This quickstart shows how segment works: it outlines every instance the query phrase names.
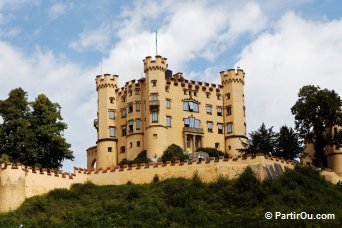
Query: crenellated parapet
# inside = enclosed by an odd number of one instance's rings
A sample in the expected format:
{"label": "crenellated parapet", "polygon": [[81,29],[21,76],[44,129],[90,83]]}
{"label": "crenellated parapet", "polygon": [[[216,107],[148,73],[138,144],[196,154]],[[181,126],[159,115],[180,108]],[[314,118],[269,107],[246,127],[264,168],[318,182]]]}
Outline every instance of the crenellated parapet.
{"label": "crenellated parapet", "polygon": [[106,74],[102,75],[97,75],[95,81],[96,79],[96,90],[98,90],[100,88],[108,88],[108,87],[116,89],[117,87],[118,79],[118,75],[115,75]]}
{"label": "crenellated parapet", "polygon": [[242,83],[244,86],[244,80],[245,72],[241,69],[236,69],[238,70],[233,69],[229,69],[226,71],[221,71],[220,73],[221,81],[222,85],[232,83]]}
{"label": "crenellated parapet", "polygon": [[154,60],[153,60],[151,56],[148,56],[143,60],[144,64],[144,70],[145,74],[147,71],[161,71],[165,72],[166,71],[168,66],[167,62],[167,58],[157,55]]}

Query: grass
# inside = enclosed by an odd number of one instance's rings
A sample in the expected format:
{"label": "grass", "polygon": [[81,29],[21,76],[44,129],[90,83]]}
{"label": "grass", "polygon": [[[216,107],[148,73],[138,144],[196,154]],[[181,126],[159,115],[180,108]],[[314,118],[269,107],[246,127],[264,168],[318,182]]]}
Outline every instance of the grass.
{"label": "grass", "polygon": [[[296,170],[287,172],[275,181],[268,180],[263,182],[257,180],[249,168],[238,179],[231,181],[221,178],[210,184],[202,182],[195,174],[192,180],[178,179],[172,179],[164,181],[155,180],[153,183],[144,185],[96,186],[90,183],[74,185],[70,190],[59,189],[42,196],[29,198],[18,210],[5,214],[0,214],[0,227],[18,227],[22,224],[26,227],[164,227],[237,227],[245,226],[252,227],[281,227],[285,226],[316,227],[324,226],[331,227],[339,227],[342,223],[342,189],[324,180],[316,171],[306,168],[296,168]],[[266,211],[287,213],[304,211],[310,213],[335,213],[335,220],[265,220],[264,215]]]}

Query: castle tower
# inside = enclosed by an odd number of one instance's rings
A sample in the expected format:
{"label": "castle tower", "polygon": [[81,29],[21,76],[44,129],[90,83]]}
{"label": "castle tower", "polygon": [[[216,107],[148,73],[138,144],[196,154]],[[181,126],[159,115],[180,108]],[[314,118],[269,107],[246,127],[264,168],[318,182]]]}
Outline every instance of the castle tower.
{"label": "castle tower", "polygon": [[155,61],[149,56],[144,59],[144,68],[145,76],[146,92],[145,96],[146,110],[146,128],[144,138],[145,136],[145,148],[147,151],[147,157],[152,158],[161,157],[163,152],[167,147],[167,138],[166,115],[166,93],[165,89],[166,83],[165,76],[165,72],[167,69],[167,59],[157,55]]}
{"label": "castle tower", "polygon": [[229,69],[228,71],[224,71],[220,72],[221,80],[223,87],[223,105],[224,121],[225,151],[231,155],[239,154],[238,149],[243,148],[243,143],[247,141],[246,130],[245,104],[244,99],[244,78],[245,72],[241,69],[237,69],[237,72],[233,69]]}
{"label": "castle tower", "polygon": [[97,146],[96,165],[96,169],[101,168],[113,167],[118,164],[117,157],[117,130],[115,120],[117,117],[116,102],[115,90],[117,87],[117,82],[118,76],[116,75],[105,74],[104,76],[100,75],[96,76],[96,89],[98,93],[98,119],[94,121],[97,128],[98,134]]}

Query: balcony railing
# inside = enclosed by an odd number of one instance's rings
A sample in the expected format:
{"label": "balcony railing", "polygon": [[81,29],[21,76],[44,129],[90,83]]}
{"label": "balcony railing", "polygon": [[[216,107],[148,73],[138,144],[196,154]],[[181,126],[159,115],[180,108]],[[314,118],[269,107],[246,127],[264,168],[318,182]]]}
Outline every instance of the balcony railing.
{"label": "balcony railing", "polygon": [[160,102],[159,100],[153,100],[149,101],[150,110],[159,110]]}
{"label": "balcony railing", "polygon": [[202,134],[204,133],[203,128],[186,127],[184,127],[183,130],[183,132],[187,132],[192,133]]}
{"label": "balcony railing", "polygon": [[94,126],[97,130],[99,126],[98,119],[94,119]]}

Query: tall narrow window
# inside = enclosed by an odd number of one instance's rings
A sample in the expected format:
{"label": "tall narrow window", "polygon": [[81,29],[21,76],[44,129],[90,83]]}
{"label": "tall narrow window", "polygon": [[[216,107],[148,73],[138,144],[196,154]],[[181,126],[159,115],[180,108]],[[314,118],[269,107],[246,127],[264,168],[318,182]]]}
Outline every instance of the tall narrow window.
{"label": "tall narrow window", "polygon": [[154,111],[153,113],[152,111],[152,122],[154,123],[158,122],[158,112]]}
{"label": "tall narrow window", "polygon": [[115,118],[115,114],[114,111],[110,110],[109,113],[109,117],[110,119],[114,119]]}
{"label": "tall narrow window", "polygon": [[122,109],[121,112],[122,116],[121,114],[121,117],[124,118],[126,117],[126,109]]}
{"label": "tall narrow window", "polygon": [[134,112],[133,111],[133,103],[129,103],[128,106],[128,113]]}
{"label": "tall narrow window", "polygon": [[226,115],[229,115],[227,116],[232,115],[232,107],[230,106],[228,106],[226,110],[227,111]]}
{"label": "tall narrow window", "polygon": [[157,80],[151,80],[152,87],[156,87],[157,83]]}
{"label": "tall narrow window", "polygon": [[109,127],[110,138],[111,137],[115,137],[115,127]]}
{"label": "tall narrow window", "polygon": [[226,93],[226,99],[229,100],[230,98],[230,93]]}
{"label": "tall narrow window", "polygon": [[140,89],[135,89],[135,95],[139,95],[140,93]]}
{"label": "tall narrow window", "polygon": [[129,90],[128,94],[129,92],[129,96],[132,96],[132,90]]}
{"label": "tall narrow window", "polygon": [[140,130],[141,128],[141,120],[140,119],[136,119],[136,130]]}
{"label": "tall narrow window", "polygon": [[114,97],[109,97],[110,103],[113,104],[115,99]]}
{"label": "tall narrow window", "polygon": [[213,122],[207,122],[207,124],[208,132],[212,133],[213,131]]}
{"label": "tall narrow window", "polygon": [[222,116],[222,108],[221,107],[217,107],[217,114],[218,116]]}
{"label": "tall narrow window", "polygon": [[207,105],[206,108],[206,113],[211,115],[212,113],[212,107],[209,105]]}
{"label": "tall narrow window", "polygon": [[206,97],[209,98],[210,98],[210,92],[206,92]]}
{"label": "tall narrow window", "polygon": [[166,99],[166,108],[169,109],[171,108],[171,103],[170,99]]}
{"label": "tall narrow window", "polygon": [[223,134],[223,127],[221,123],[219,123],[217,124],[218,128],[218,132],[219,134]]}
{"label": "tall narrow window", "polygon": [[171,118],[172,117],[168,116],[166,118],[166,125],[167,127],[171,127]]}
{"label": "tall narrow window", "polygon": [[140,110],[140,103],[136,103],[136,112],[139,112]]}
{"label": "tall narrow window", "polygon": [[232,133],[233,131],[233,124],[232,123],[228,123],[227,126],[227,133]]}
{"label": "tall narrow window", "polygon": [[133,127],[134,121],[133,120],[129,120],[128,123],[129,128],[129,132],[130,134],[133,133]]}
{"label": "tall narrow window", "polygon": [[108,147],[108,151],[107,149],[108,152],[112,152],[112,147]]}
{"label": "tall narrow window", "polygon": [[126,130],[127,126],[126,125],[122,125],[122,136],[126,136],[127,134]]}

